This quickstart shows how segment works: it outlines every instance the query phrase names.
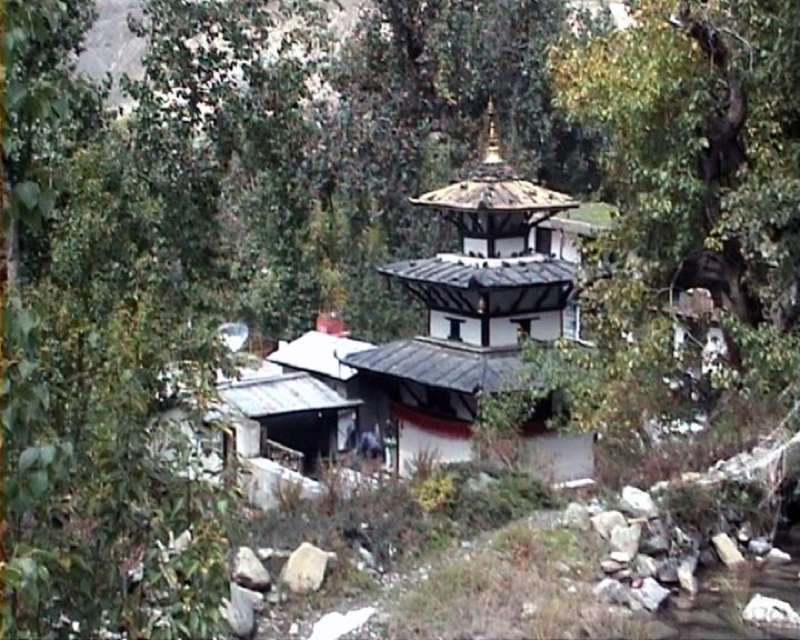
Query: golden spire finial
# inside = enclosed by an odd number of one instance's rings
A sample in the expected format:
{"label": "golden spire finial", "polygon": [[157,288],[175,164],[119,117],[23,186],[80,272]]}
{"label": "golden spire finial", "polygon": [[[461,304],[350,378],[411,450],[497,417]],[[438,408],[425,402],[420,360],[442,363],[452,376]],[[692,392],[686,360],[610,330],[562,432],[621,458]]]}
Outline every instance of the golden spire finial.
{"label": "golden spire finial", "polygon": [[500,152],[499,136],[497,132],[497,128],[495,120],[495,114],[493,101],[490,97],[487,108],[488,126],[488,135],[486,148],[483,161],[484,164],[498,164],[504,162]]}

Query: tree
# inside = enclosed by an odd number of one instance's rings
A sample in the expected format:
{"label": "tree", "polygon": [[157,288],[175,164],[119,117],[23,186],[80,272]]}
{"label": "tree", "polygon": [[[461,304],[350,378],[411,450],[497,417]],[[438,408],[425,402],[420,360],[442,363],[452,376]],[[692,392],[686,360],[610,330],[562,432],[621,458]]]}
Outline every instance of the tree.
{"label": "tree", "polygon": [[59,192],[64,186],[51,166],[73,150],[80,140],[89,138],[103,120],[101,109],[102,92],[88,81],[75,75],[75,57],[80,52],[83,39],[94,17],[93,3],[89,0],[72,0],[65,2],[50,0],[33,4],[19,0],[11,0],[3,5],[3,59],[2,78],[5,98],[2,103],[3,151],[3,223],[6,228],[4,254],[4,283],[17,284],[21,270],[20,237],[23,232],[29,241],[35,241],[37,232],[54,205]]}
{"label": "tree", "polygon": [[604,160],[609,189],[621,211],[614,227],[588,256],[588,265],[597,265],[603,256],[615,258],[609,274],[606,269],[587,274],[581,294],[586,321],[597,345],[595,352],[569,355],[581,384],[573,389],[574,411],[586,424],[612,424],[641,431],[644,413],[675,415],[681,407],[668,395],[662,378],[679,374],[681,366],[672,356],[672,319],[666,310],[681,290],[708,288],[721,312],[728,350],[728,365],[714,382],[717,388],[727,388],[728,416],[741,423],[735,411],[752,404],[779,408],[797,395],[797,306],[800,181],[800,40],[797,36],[800,12],[796,3],[736,2],[696,4],[682,3],[675,9],[661,0],[640,3],[632,28],[595,37],[580,45],[564,39],[551,53],[556,102],[581,122],[608,126],[611,144]]}

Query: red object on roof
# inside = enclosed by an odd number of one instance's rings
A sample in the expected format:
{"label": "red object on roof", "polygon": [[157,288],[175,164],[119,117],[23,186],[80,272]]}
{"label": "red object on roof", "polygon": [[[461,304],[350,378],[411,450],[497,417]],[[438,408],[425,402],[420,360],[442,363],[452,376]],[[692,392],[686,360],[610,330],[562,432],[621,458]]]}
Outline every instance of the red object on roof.
{"label": "red object on roof", "polygon": [[343,319],[335,312],[320,312],[317,317],[316,328],[318,332],[340,337],[344,337],[348,335],[346,331]]}

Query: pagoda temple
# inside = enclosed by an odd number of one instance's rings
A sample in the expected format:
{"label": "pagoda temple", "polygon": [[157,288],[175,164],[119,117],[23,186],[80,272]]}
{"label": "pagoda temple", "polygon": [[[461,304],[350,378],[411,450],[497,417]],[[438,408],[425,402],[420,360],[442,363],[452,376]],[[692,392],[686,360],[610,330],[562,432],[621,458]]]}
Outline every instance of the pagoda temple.
{"label": "pagoda temple", "polygon": [[[536,235],[549,236],[551,231],[538,226],[560,212],[579,206],[573,198],[521,179],[514,168],[502,158],[492,106],[490,102],[483,160],[466,168],[460,181],[410,200],[423,213],[439,214],[459,228],[461,251],[428,258],[398,262],[379,267],[379,272],[406,288],[426,305],[428,318],[428,335],[395,341],[343,357],[341,362],[359,371],[364,385],[388,398],[389,419],[398,427],[399,468],[423,450],[437,450],[442,461],[462,461],[471,459],[471,427],[478,417],[478,392],[498,392],[522,384],[520,374],[531,366],[521,361],[521,336],[547,344],[563,335],[576,264],[536,251],[550,246]],[[562,479],[591,475],[591,445],[579,444],[590,451],[577,454],[569,440],[545,438],[556,454],[581,458],[573,465],[582,469],[554,474]],[[549,402],[542,402],[526,432],[531,438],[544,436],[544,421],[549,415]]]}

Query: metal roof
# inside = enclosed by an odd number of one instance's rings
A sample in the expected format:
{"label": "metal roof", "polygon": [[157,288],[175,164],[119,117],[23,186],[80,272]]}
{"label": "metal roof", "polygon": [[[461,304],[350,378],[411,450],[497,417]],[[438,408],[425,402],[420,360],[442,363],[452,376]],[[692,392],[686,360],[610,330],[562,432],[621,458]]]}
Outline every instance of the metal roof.
{"label": "metal roof", "polygon": [[360,405],[362,401],[347,399],[309,374],[300,372],[258,379],[225,382],[217,386],[220,398],[242,411],[248,418],[257,418],[299,412],[349,408]]}
{"label": "metal roof", "polygon": [[338,380],[345,381],[350,379],[357,374],[356,370],[342,364],[339,359],[349,354],[373,348],[374,344],[316,331],[310,331],[299,338],[287,344],[282,345],[279,349],[268,356],[270,362],[327,376]]}
{"label": "metal roof", "polygon": [[[399,262],[381,266],[378,270],[382,274],[406,280],[420,281],[446,285],[461,288],[519,287],[572,282],[575,275],[576,265],[564,260],[548,259],[537,261],[510,258],[499,262],[501,266],[481,266],[491,262],[476,263],[472,261],[457,262],[437,257]],[[498,260],[491,260],[493,265]]]}
{"label": "metal roof", "polygon": [[342,359],[345,363],[357,369],[414,381],[421,384],[450,389],[466,393],[476,393],[479,389],[493,392],[522,385],[530,385],[530,366],[522,361],[519,347],[486,348],[423,337],[396,341],[370,350],[352,354]]}

